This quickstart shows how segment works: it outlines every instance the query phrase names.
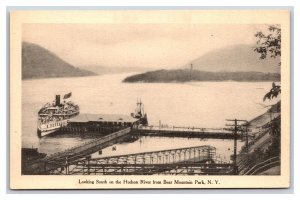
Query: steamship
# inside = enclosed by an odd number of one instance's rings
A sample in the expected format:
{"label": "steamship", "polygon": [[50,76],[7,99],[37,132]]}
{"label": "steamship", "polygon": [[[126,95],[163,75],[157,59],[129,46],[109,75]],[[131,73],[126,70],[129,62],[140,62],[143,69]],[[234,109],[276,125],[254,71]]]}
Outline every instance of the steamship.
{"label": "steamship", "polygon": [[71,91],[70,93],[65,94],[63,97],[63,101],[61,103],[61,95],[56,95],[55,99],[52,103],[48,103],[46,104],[39,110],[38,115],[38,122],[37,133],[39,137],[42,137],[55,132],[59,130],[63,127],[67,126],[68,122],[68,120],[78,115],[79,113],[79,106],[73,103],[70,99],[72,95]]}

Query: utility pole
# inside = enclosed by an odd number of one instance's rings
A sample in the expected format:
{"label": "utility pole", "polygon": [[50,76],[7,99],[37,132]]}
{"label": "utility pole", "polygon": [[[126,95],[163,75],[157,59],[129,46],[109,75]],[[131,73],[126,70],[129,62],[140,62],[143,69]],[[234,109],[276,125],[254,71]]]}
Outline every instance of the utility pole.
{"label": "utility pole", "polygon": [[66,175],[70,174],[69,173],[69,171],[68,167],[69,169],[68,164],[68,157],[67,155],[65,161],[65,165]]}
{"label": "utility pole", "polygon": [[[226,121],[234,122],[234,124],[233,125],[231,124],[226,124],[226,126],[230,126],[233,127],[231,126],[235,127],[233,128],[234,138],[234,151],[233,158],[234,174],[236,175],[238,174],[237,159],[237,143],[238,131],[242,131],[241,127],[244,126],[245,126],[245,124],[248,124],[248,121],[244,120],[234,119],[226,119]],[[238,124],[241,122],[244,122],[244,124]]]}
{"label": "utility pole", "polygon": [[192,80],[192,74],[193,68],[193,64],[191,62],[190,75],[190,80]]}
{"label": "utility pole", "polygon": [[247,122],[245,126],[246,130],[245,129],[246,137],[246,149],[248,153],[249,148],[249,144],[248,131],[248,125],[249,125]]}
{"label": "utility pole", "polygon": [[[90,162],[91,156],[90,155],[86,157],[87,163],[87,174],[90,175]],[[84,175],[84,170],[83,173]]]}

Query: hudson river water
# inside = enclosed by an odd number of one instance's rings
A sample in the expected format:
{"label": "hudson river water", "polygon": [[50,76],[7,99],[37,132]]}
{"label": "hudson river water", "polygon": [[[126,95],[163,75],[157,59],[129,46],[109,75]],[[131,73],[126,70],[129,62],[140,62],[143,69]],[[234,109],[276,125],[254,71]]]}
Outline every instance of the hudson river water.
{"label": "hudson river water", "polygon": [[[265,112],[267,108],[262,108],[262,98],[271,87],[271,82],[204,82],[174,83],[122,83],[122,80],[130,74],[116,74],[114,75],[109,75],[74,78],[54,78],[48,79],[26,80],[22,82],[22,147],[30,147],[39,148],[39,151],[50,154],[77,145],[91,139],[76,137],[48,137],[38,138],[36,130],[37,126],[37,112],[45,103],[54,101],[55,94],[64,94],[71,91],[72,95],[71,100],[80,106],[80,113],[98,113],[129,114],[134,111],[136,105],[137,99],[141,99],[145,106],[145,112],[147,113],[149,124],[154,125],[158,125],[160,120],[162,124],[166,124],[169,126],[182,126],[214,128],[223,127],[226,123],[225,119],[235,118],[249,120]],[[143,137],[132,143],[123,143],[117,145],[117,150],[112,152],[110,147],[103,150],[103,155],[110,155],[150,151],[162,149],[182,148],[190,146],[203,145],[211,145],[217,147],[217,153],[223,154],[227,160],[233,149],[233,141],[229,140],[174,138]],[[239,149],[243,142],[238,143]]]}

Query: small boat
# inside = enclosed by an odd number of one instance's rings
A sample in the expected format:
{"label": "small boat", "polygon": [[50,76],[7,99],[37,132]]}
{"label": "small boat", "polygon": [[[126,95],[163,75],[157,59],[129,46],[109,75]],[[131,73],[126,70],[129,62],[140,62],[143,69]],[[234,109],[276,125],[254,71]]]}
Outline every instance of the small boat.
{"label": "small boat", "polygon": [[50,134],[55,132],[59,130],[63,127],[67,126],[68,122],[69,119],[74,117],[78,115],[79,113],[79,106],[70,101],[70,96],[71,98],[72,94],[71,92],[66,94],[63,97],[63,102],[61,102],[61,95],[56,95],[55,99],[52,103],[48,103],[43,106],[39,111],[38,114],[38,118],[37,133],[39,137],[42,137]]}

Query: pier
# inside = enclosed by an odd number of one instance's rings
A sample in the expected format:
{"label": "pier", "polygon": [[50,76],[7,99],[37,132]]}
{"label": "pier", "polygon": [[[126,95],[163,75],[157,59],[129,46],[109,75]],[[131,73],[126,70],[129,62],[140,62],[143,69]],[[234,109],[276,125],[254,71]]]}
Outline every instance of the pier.
{"label": "pier", "polygon": [[122,129],[104,136],[63,151],[49,155],[42,159],[38,159],[31,163],[27,163],[23,174],[30,174],[34,172],[34,174],[82,174],[86,173],[91,174],[156,174],[164,173],[187,174],[219,174],[238,173],[233,170],[236,158],[233,163],[229,164],[228,161],[220,160],[221,156],[216,155],[215,147],[206,146],[185,148],[181,149],[162,150],[154,152],[148,152],[136,154],[123,155],[112,157],[107,157],[96,159],[91,159],[89,155],[121,141],[127,137],[135,137],[143,135],[167,137],[211,138],[222,139],[235,139],[242,138],[242,131],[236,129],[236,132],[226,129],[191,128],[185,127],[167,127],[145,126],[137,125],[130,127],[123,127]]}
{"label": "pier", "polygon": [[113,144],[117,142],[118,140],[128,136],[131,131],[131,128],[125,128],[118,131],[105,136],[80,145],[66,150],[61,152],[56,153],[49,155],[42,159],[38,159],[32,162],[26,164],[22,173],[26,174],[28,173],[43,174],[47,171],[63,166],[67,162],[71,162],[87,156],[97,151]]}
{"label": "pier", "polygon": [[[150,126],[138,126],[140,127],[133,128],[133,134],[143,135],[156,136],[175,137],[179,137],[200,138],[208,138],[227,139],[234,139],[235,135],[232,130],[224,128],[206,128],[184,127],[176,127],[172,126],[172,127]],[[240,131],[236,136],[239,140],[243,135]]]}
{"label": "pier", "polygon": [[62,158],[64,159],[66,156],[70,158],[68,159],[75,159],[80,156],[85,155],[91,154],[99,149],[103,148],[102,144],[103,145],[106,143],[125,135],[130,133],[131,129],[130,128],[127,128],[123,129],[108,135],[92,141],[66,150],[62,152],[60,152],[53,154],[50,155],[45,158],[46,161],[56,160],[60,160]]}
{"label": "pier", "polygon": [[211,146],[197,146],[193,147],[147,152],[106,157],[96,158],[91,159],[89,156],[83,159],[78,160],[74,162],[67,162],[62,166],[58,168],[50,170],[46,173],[52,174],[73,175],[95,175],[99,174],[104,175],[141,175],[164,174],[187,174],[191,175],[196,174],[232,174],[234,168],[232,164],[225,161],[216,153],[216,148]]}

